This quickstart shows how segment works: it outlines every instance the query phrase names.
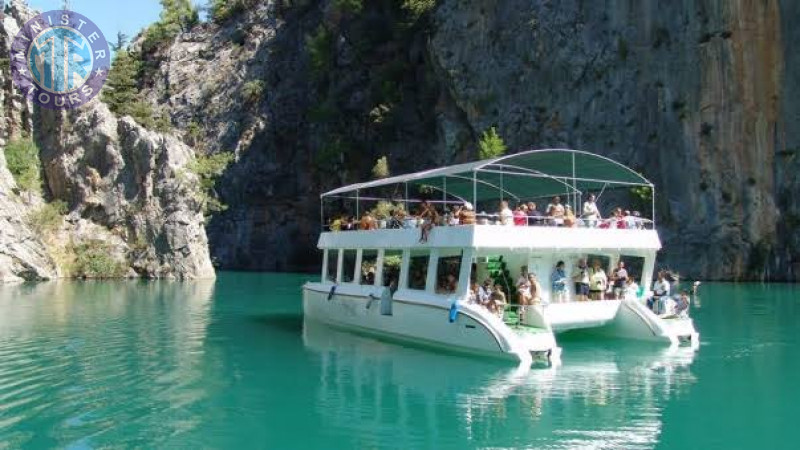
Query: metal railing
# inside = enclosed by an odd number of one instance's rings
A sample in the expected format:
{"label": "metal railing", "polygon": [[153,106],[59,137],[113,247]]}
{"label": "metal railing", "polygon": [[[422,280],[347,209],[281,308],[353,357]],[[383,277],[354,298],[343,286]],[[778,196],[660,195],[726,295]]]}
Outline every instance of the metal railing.
{"label": "metal railing", "polygon": [[[572,225],[566,224],[564,218],[560,218],[548,216],[525,216],[525,223],[516,224],[516,223],[503,224],[497,214],[477,214],[475,224],[462,224],[451,221],[446,217],[437,224],[433,224],[434,227],[467,226],[508,226],[531,227],[574,228],[609,229],[648,230],[654,229],[654,222],[649,219],[639,217],[629,216],[622,218],[593,219],[575,218]],[[425,221],[414,216],[400,220],[396,219],[382,219],[374,220],[372,225],[367,228],[362,228],[360,221],[335,224],[331,223],[322,226],[323,231],[367,231],[387,229],[414,229],[421,228]]]}

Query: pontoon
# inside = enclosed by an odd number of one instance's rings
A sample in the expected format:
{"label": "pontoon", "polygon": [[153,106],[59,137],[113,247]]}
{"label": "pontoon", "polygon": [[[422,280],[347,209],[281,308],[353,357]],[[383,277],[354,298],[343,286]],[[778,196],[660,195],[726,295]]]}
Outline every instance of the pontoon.
{"label": "pontoon", "polygon": [[[323,253],[321,280],[304,285],[304,310],[306,318],[339,327],[453,350],[512,358],[525,363],[541,358],[555,362],[561,353],[554,334],[571,330],[592,328],[606,335],[678,345],[688,343],[696,347],[699,337],[688,315],[658,315],[646,304],[655,269],[656,253],[662,247],[654,223],[654,185],[632,169],[608,158],[579,150],[549,149],[527,151],[502,157],[419,172],[342,187],[321,195],[321,223],[331,223],[327,218],[343,213],[360,217],[366,211],[373,211],[381,225],[375,229],[348,231],[322,230],[318,244]],[[604,227],[578,219],[573,227],[545,218],[537,226],[465,225],[443,223],[431,230],[427,240],[423,242],[417,219],[407,220],[404,228],[387,228],[389,209],[413,211],[423,199],[442,207],[470,203],[476,211],[496,212],[500,202],[545,201],[558,195],[577,209],[590,192],[598,196],[601,205],[606,197],[620,203],[633,188],[649,190],[651,215],[638,217],[633,225]],[[634,296],[621,299],[603,292],[600,300],[576,301],[574,283],[570,280],[566,297],[557,300],[552,293],[550,279],[557,262],[564,261],[570,279],[580,259],[600,262],[609,275],[621,260],[643,288]],[[502,287],[511,303],[500,314],[470,300],[471,281],[488,279]],[[540,303],[523,307],[515,306],[516,281],[524,268],[537,275],[541,285]]]}

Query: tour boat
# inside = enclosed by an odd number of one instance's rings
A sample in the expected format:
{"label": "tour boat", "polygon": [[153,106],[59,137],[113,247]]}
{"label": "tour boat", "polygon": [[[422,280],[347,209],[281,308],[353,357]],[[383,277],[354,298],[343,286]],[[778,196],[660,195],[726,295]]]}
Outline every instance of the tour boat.
{"label": "tour boat", "polygon": [[[577,149],[532,150],[495,158],[354,184],[321,195],[322,224],[336,224],[322,231],[317,245],[323,252],[321,280],[305,283],[303,299],[305,319],[326,323],[339,328],[456,351],[504,357],[527,363],[540,359],[556,363],[561,353],[555,334],[571,330],[592,328],[605,335],[697,347],[699,336],[688,314],[657,314],[647,305],[661,243],[654,222],[654,185],[634,170],[608,158]],[[531,201],[547,205],[556,195],[579,211],[589,192],[597,195],[599,204],[614,206],[629,199],[632,188],[649,192],[650,219],[641,216],[602,220],[575,220],[565,226],[563,219],[533,215],[524,226],[502,224],[494,215],[502,201],[515,203]],[[580,260],[600,264],[609,277],[621,260],[641,287],[635,295],[618,298],[607,292],[598,293],[600,299],[577,301],[572,277]],[[385,216],[390,209],[413,212],[423,200],[441,209],[464,204],[478,212],[478,223],[466,225],[446,217],[424,237],[420,218],[409,217],[401,221]],[[487,308],[471,295],[471,280],[498,285],[509,301],[501,310]],[[539,278],[540,289],[537,303],[522,307],[514,304],[518,279],[524,267]],[[558,262],[563,262],[568,279],[566,296],[554,296],[550,278]],[[365,218],[365,229],[347,231],[336,215],[346,214],[360,219],[365,211],[375,213]]]}

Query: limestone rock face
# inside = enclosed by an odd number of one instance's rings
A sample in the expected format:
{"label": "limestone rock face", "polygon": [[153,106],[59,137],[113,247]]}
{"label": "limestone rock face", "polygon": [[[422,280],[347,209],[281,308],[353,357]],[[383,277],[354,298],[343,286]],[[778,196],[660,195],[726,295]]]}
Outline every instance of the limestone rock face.
{"label": "limestone rock face", "polygon": [[[800,279],[800,209],[798,172],[800,145],[800,56],[792,47],[799,36],[800,5],[792,1],[733,2],[721,0],[692,0],[680,2],[488,1],[443,0],[419,23],[400,16],[394,2],[375,0],[357,14],[340,10],[334,1],[302,2],[256,2],[248,11],[220,25],[203,25],[177,40],[147,93],[154,103],[166,104],[185,131],[190,120],[201,125],[211,151],[235,149],[241,156],[224,181],[223,194],[231,209],[213,221],[209,229],[214,254],[223,267],[254,269],[303,269],[318,264],[315,243],[319,228],[317,194],[342,183],[366,180],[376,158],[387,153],[394,174],[476,158],[479,135],[494,125],[512,150],[567,146],[606,155],[639,170],[656,185],[656,217],[665,247],[658,263],[699,279]],[[314,73],[309,45],[322,23],[331,35],[330,59],[322,73]],[[263,90],[257,100],[243,96],[247,83],[262,82]],[[605,210],[618,201],[608,196]]]}
{"label": "limestone rock face", "polygon": [[4,154],[0,151],[0,284],[17,282],[29,280],[44,280],[57,278],[59,274],[56,265],[43,244],[29,228],[25,220],[27,212],[26,206],[15,193],[16,185],[12,176],[7,169]]}
{"label": "limestone rock face", "polygon": [[69,112],[39,111],[35,122],[39,125],[36,135],[41,149],[41,157],[48,189],[53,197],[67,202],[73,215],[100,224],[127,243],[135,271],[144,277],[192,279],[213,278],[215,273],[210,259],[201,206],[194,191],[198,180],[185,166],[195,157],[192,149],[171,136],[148,131],[128,117],[116,118],[102,102],[95,100],[83,108]]}

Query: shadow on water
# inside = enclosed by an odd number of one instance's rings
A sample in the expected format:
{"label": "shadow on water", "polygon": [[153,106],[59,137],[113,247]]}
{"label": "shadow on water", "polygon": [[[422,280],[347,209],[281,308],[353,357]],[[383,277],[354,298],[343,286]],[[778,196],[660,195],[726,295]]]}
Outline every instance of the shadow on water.
{"label": "shadow on water", "polygon": [[258,325],[266,327],[270,329],[298,336],[302,335],[303,327],[303,318],[302,314],[290,313],[276,313],[272,314],[251,317],[249,320]]}

